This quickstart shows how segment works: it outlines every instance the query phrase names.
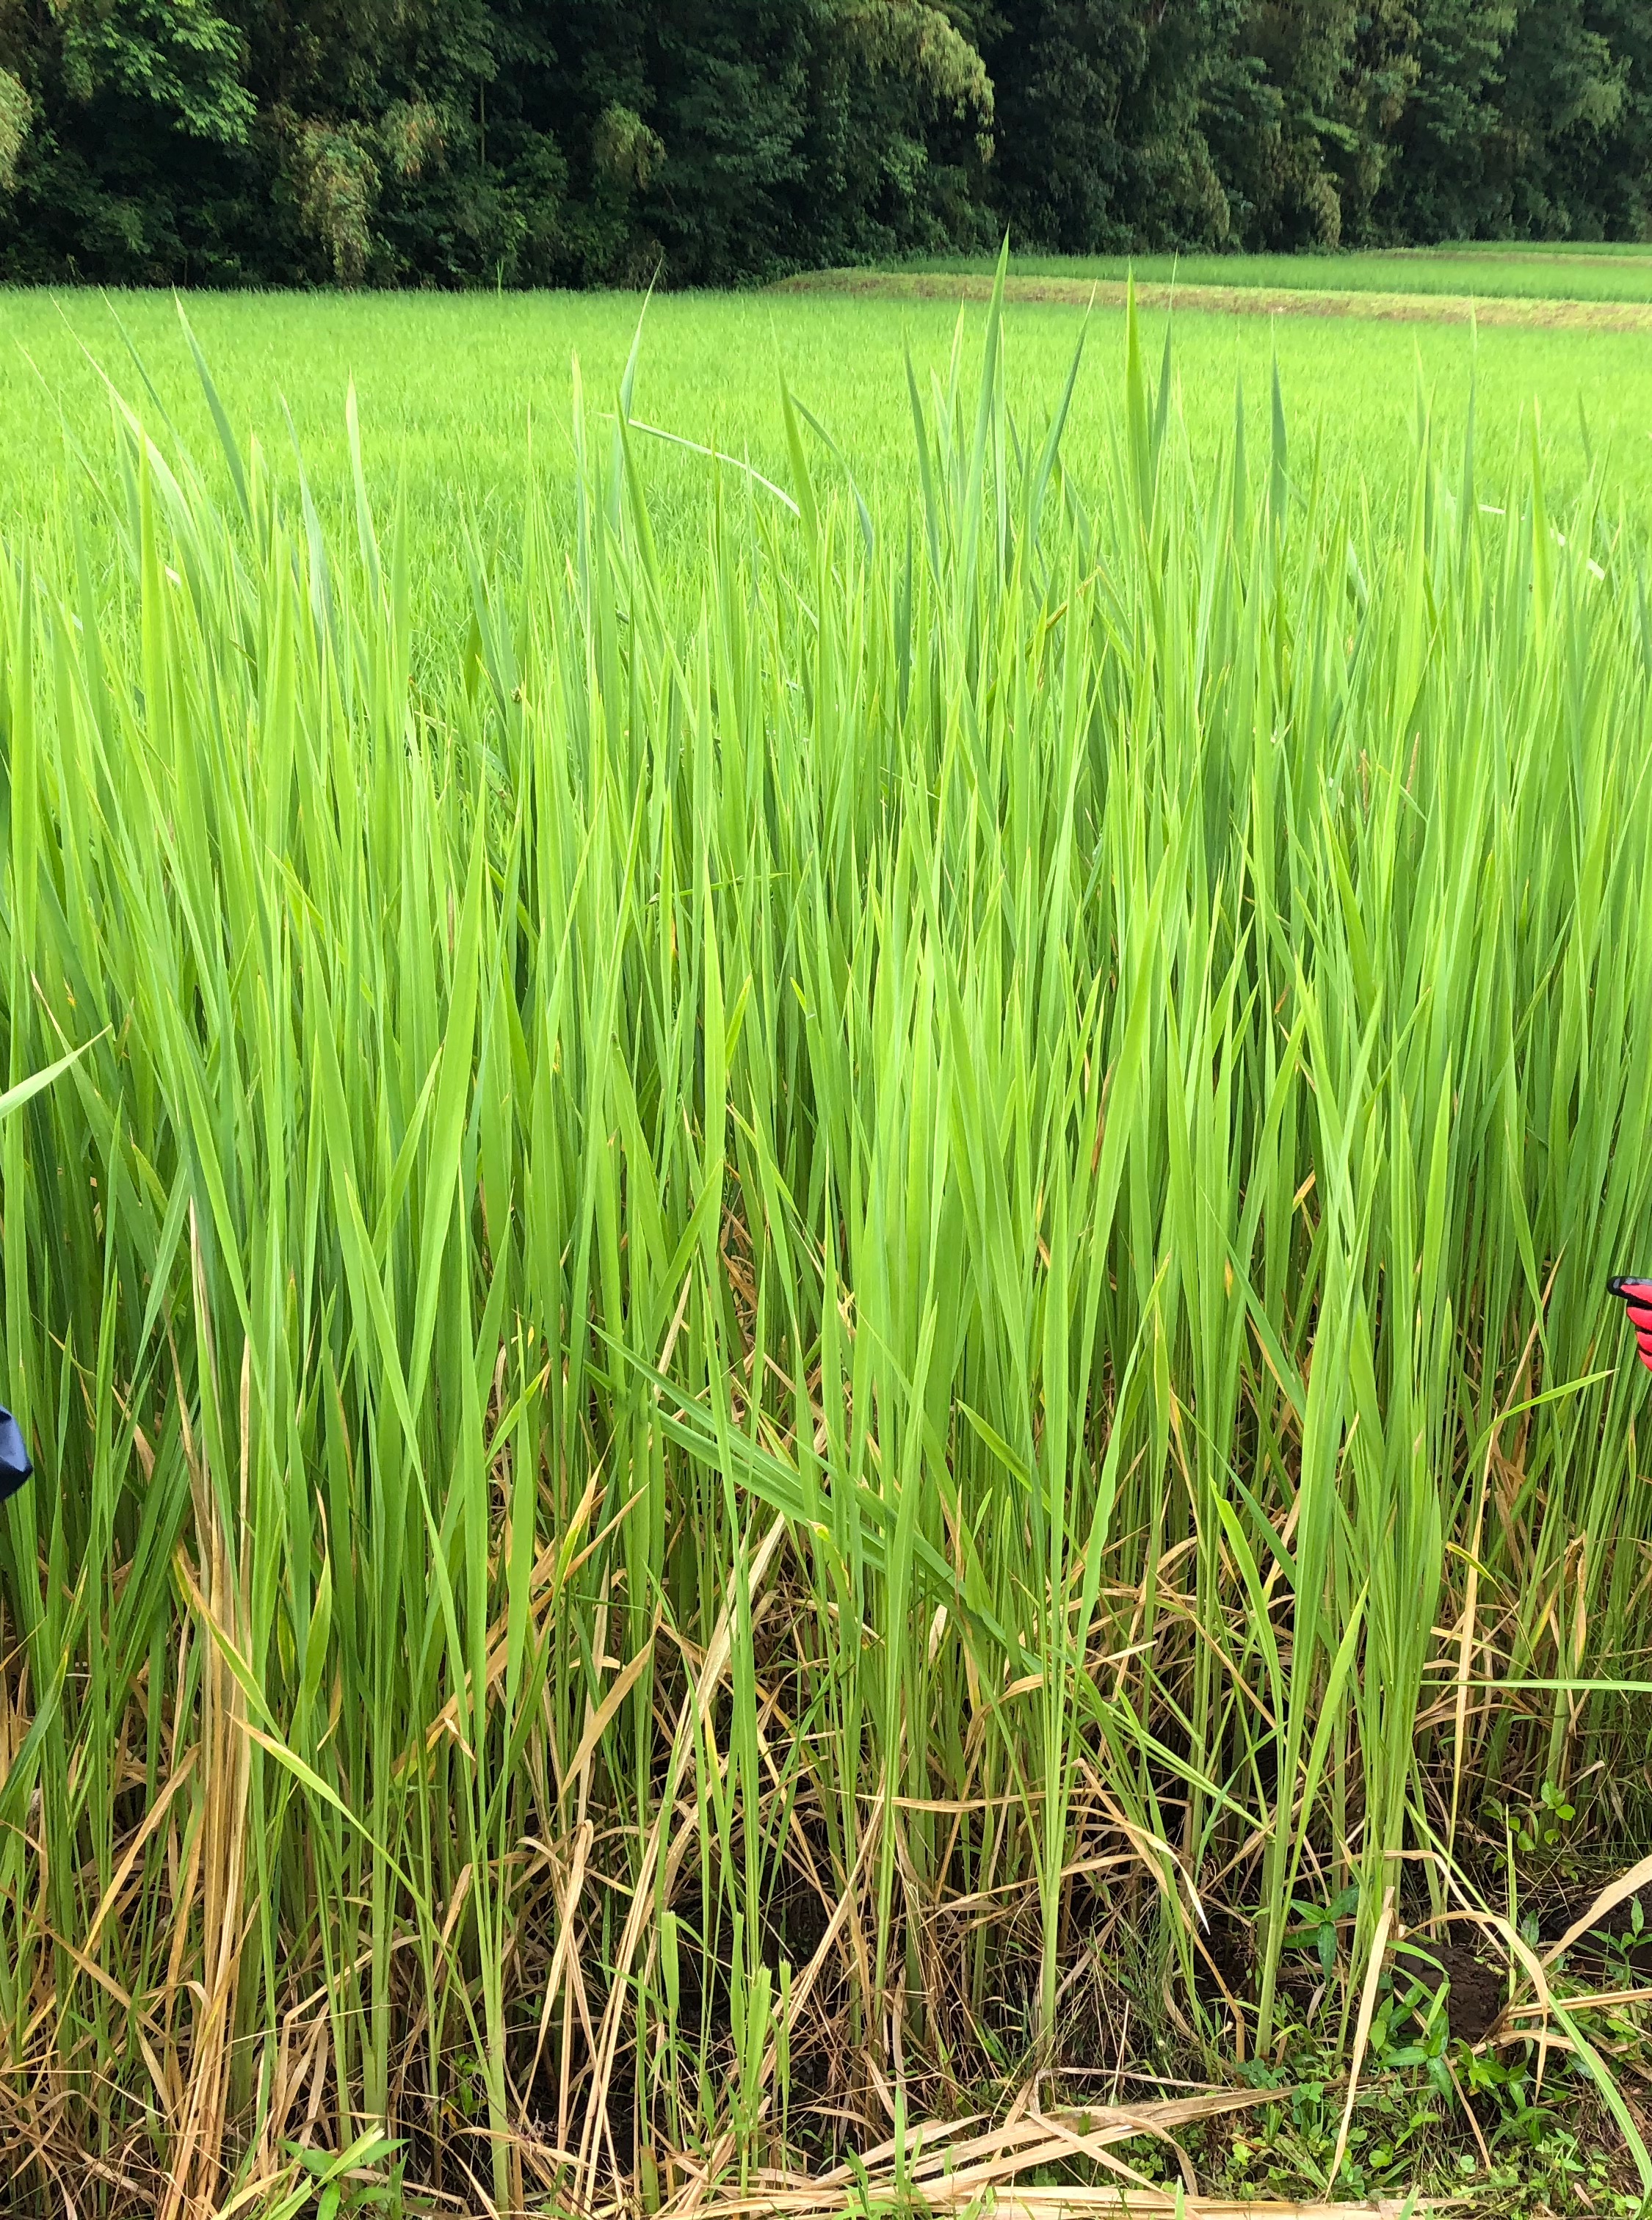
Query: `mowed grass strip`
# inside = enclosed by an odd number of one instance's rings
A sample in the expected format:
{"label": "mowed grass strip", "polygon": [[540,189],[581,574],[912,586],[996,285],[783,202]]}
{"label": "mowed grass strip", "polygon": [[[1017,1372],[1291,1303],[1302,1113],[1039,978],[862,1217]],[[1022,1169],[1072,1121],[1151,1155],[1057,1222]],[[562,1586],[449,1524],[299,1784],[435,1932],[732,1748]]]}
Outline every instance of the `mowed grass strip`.
{"label": "mowed grass strip", "polygon": [[[1271,285],[1162,283],[1146,279],[1134,285],[1140,309],[1233,316],[1306,317],[1398,322],[1469,324],[1496,327],[1624,334],[1652,332],[1652,302],[1582,300],[1533,295],[1512,296],[1489,290],[1482,296]],[[994,279],[986,272],[843,270],[807,274],[782,280],[773,290],[782,292],[825,292],[865,298],[982,302],[991,298]],[[1127,303],[1131,279],[1012,273],[1005,282],[1006,296],[1016,303],[1121,309]]]}

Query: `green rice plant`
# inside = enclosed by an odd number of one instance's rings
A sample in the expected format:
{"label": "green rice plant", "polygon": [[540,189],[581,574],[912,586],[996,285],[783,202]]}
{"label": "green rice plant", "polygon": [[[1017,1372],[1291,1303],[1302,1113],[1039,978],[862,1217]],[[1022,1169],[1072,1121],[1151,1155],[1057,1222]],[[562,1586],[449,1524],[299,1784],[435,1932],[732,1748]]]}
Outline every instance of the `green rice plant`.
{"label": "green rice plant", "polygon": [[[514,558],[530,491],[558,539],[573,531],[575,472],[568,467],[573,358],[594,401],[611,402],[634,335],[640,296],[605,293],[469,295],[377,292],[342,295],[196,293],[189,315],[240,444],[259,436],[271,489],[302,528],[302,471],[328,540],[356,533],[349,429],[340,399],[354,377],[366,481],[384,513],[406,502],[415,677],[436,694],[451,673],[450,633],[470,623],[464,534]],[[1329,476],[1356,471],[1384,517],[1408,488],[1415,440],[1409,403],[1418,366],[1455,442],[1474,389],[1481,498],[1496,502],[1523,466],[1531,413],[1541,410],[1549,498],[1568,512],[1599,465],[1631,512],[1652,496],[1652,370],[1641,334],[1549,321],[1540,302],[1524,329],[1481,315],[1477,324],[1313,315],[1212,314],[1194,305],[1183,257],[1175,298],[1176,433],[1212,483],[1220,475],[1241,372],[1253,452],[1268,452],[1271,366],[1276,359],[1297,446],[1318,443]],[[644,456],[651,530],[683,621],[693,619],[714,471],[695,447],[721,451],[789,487],[791,463],[775,359],[848,458],[868,508],[899,536],[914,458],[904,355],[910,352],[925,396],[932,367],[946,377],[961,290],[981,282],[962,272],[914,296],[901,272],[871,276],[898,292],[799,290],[655,296],[633,397],[637,417],[691,444],[648,438]],[[110,489],[120,478],[101,364],[137,397],[150,429],[207,452],[219,445],[212,413],[165,294],[0,291],[0,344],[12,374],[0,378],[0,534],[32,548],[75,509],[98,594],[117,595],[126,560],[107,504],[82,498],[80,456]],[[1056,275],[1039,300],[1013,305],[1015,339],[1005,362],[1012,415],[1037,435],[1062,388],[1082,325],[1090,333],[1063,448],[1081,459],[1111,440],[1125,318],[1085,277]],[[1448,289],[1483,301],[1537,269],[1490,251]],[[1380,257],[1286,258],[1285,282],[1356,284]],[[1156,365],[1168,315],[1140,304],[1143,341]],[[825,491],[838,490],[829,456],[799,416]],[[1250,283],[1242,258],[1222,258],[1221,283]],[[1138,261],[1137,283],[1169,278],[1169,266]],[[970,362],[987,303],[968,309]]]}
{"label": "green rice plant", "polygon": [[[1503,1890],[1501,1802],[1565,1789],[1608,1861],[1643,1836],[1649,1502],[1636,1445],[1640,1393],[1599,1286],[1652,1249],[1650,949],[1652,646],[1643,544],[1600,476],[1557,522],[1537,442],[1493,506],[1419,409],[1410,486],[1392,510],[1292,440],[1276,382],[1269,452],[1202,469],[1133,321],[1107,436],[1075,445],[1069,377],[1036,424],[1010,408],[1000,302],[978,358],[909,386],[912,498],[861,496],[826,425],[785,395],[789,488],[714,455],[692,596],[660,557],[629,367],[612,417],[575,405],[571,502],[554,510],[530,473],[519,539],[465,529],[463,630],[420,637],[408,509],[376,514],[351,398],[346,533],[237,437],[200,364],[221,452],[198,460],[116,399],[106,517],[68,507],[0,575],[0,990],[16,1113],[0,1127],[7,1384],[40,1465],[0,1531],[0,2106],[19,2210],[277,2211],[367,2163],[502,2211],[752,2183],[895,2135],[1008,2079],[1070,2068],[1073,1986],[1125,1922],[1163,1951],[1173,2006],[1219,2057],[1278,2059],[1304,2017],[1287,1922],[1309,1921],[1337,2049],[1358,2061],[1387,1945],[1448,1910],[1504,1938],[1521,1980],[1543,1979]],[[1255,1931],[1255,1967],[1213,2011],[1201,1983],[1219,1906]]]}

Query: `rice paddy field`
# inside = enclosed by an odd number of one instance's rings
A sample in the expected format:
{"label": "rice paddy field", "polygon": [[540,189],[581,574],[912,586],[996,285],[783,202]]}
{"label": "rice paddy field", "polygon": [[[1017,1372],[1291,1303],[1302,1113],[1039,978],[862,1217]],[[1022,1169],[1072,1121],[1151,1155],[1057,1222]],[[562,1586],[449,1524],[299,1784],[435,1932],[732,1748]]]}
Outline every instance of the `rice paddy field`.
{"label": "rice paddy field", "polygon": [[[259,438],[271,483],[296,502],[300,447],[318,512],[334,528],[354,513],[345,395],[354,382],[364,472],[376,502],[405,502],[412,591],[440,603],[443,625],[466,620],[465,519],[489,549],[515,546],[530,489],[558,533],[572,525],[572,362],[594,411],[611,410],[643,305],[640,295],[505,295],[496,299],[427,295],[192,296],[189,318],[239,436]],[[1408,494],[1419,390],[1438,438],[1460,451],[1474,392],[1476,466],[1493,487],[1512,477],[1540,422],[1547,493],[1564,509],[1597,473],[1606,502],[1652,507],[1652,329],[1545,325],[1555,302],[1497,296],[1523,321],[1472,327],[1443,320],[1469,296],[1406,295],[1431,313],[1429,321],[1269,312],[1294,275],[1297,297],[1346,296],[1379,257],[1213,259],[1199,288],[1218,305],[1188,308],[1190,262],[1140,262],[1142,346],[1156,367],[1174,321],[1172,400],[1196,470],[1215,468],[1231,438],[1238,389],[1252,448],[1269,442],[1275,363],[1299,467],[1311,452],[1331,474],[1357,473],[1387,530]],[[969,344],[977,344],[993,271],[855,272],[846,292],[827,273],[801,290],[658,296],[650,303],[633,399],[637,417],[782,478],[789,465],[778,385],[782,373],[844,449],[866,499],[903,504],[914,482],[907,351],[921,386],[948,374],[960,297],[969,286]],[[216,454],[216,433],[169,296],[0,293],[0,526],[12,539],[56,528],[73,500],[96,571],[109,556],[100,504],[83,498],[84,460],[105,480],[114,452],[104,378],[112,379],[160,434],[170,421],[193,450]],[[1115,423],[1126,265],[1032,259],[1010,266],[1015,338],[1004,366],[1008,407],[1028,421],[1055,406],[1088,310],[1087,348],[1069,407],[1063,452],[1074,471],[1088,471]],[[651,523],[666,577],[695,602],[711,479],[704,458],[652,440],[647,458]],[[1557,255],[1552,287],[1566,282],[1574,258]]]}
{"label": "rice paddy field", "polygon": [[[1192,287],[1219,286],[1239,291],[1284,290],[1312,293],[1374,292],[1399,296],[1468,296],[1487,304],[1499,301],[1652,303],[1652,246],[1599,242],[1477,242],[1446,247],[1340,253],[1070,256],[1016,254],[1011,260],[1013,277],[1122,279],[1131,273],[1144,284],[1176,281]],[[902,266],[907,273],[992,274],[992,261],[969,258],[919,258]]]}
{"label": "rice paddy field", "polygon": [[1652,1391],[1605,1278],[1652,1266],[1651,340],[1614,329],[1094,308],[1015,296],[1016,272],[982,302],[839,290],[652,302],[616,298],[190,300],[0,297],[0,857],[4,1388],[38,1469],[0,1515],[0,2181],[16,2215],[773,2214],[1401,2211],[1638,2213],[1650,2194]]}

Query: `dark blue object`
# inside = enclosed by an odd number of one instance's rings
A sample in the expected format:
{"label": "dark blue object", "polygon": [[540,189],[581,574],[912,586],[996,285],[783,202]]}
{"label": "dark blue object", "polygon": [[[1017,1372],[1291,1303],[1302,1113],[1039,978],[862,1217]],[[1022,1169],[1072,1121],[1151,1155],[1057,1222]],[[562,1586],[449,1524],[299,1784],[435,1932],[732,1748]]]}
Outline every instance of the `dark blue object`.
{"label": "dark blue object", "polygon": [[32,1473],[33,1466],[26,1449],[20,1427],[10,1412],[0,1406],[0,1502],[3,1502],[18,1491]]}

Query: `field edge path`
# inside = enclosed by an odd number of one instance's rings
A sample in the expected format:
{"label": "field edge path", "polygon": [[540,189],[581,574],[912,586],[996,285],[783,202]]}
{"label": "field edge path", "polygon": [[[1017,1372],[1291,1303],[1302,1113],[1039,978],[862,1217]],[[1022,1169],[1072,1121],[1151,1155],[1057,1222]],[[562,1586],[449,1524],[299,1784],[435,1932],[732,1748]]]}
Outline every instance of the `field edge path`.
{"label": "field edge path", "polygon": [[[1148,282],[1134,288],[1138,308],[1237,315],[1286,315],[1460,324],[1543,329],[1580,329],[1625,333],[1652,332],[1652,304],[1500,296],[1489,296],[1181,284]],[[818,293],[892,299],[986,302],[990,296],[994,280],[989,274],[835,269],[788,277],[770,290],[784,293]],[[1005,298],[1033,304],[1121,308],[1128,296],[1125,281],[1011,274],[1005,280]]]}

